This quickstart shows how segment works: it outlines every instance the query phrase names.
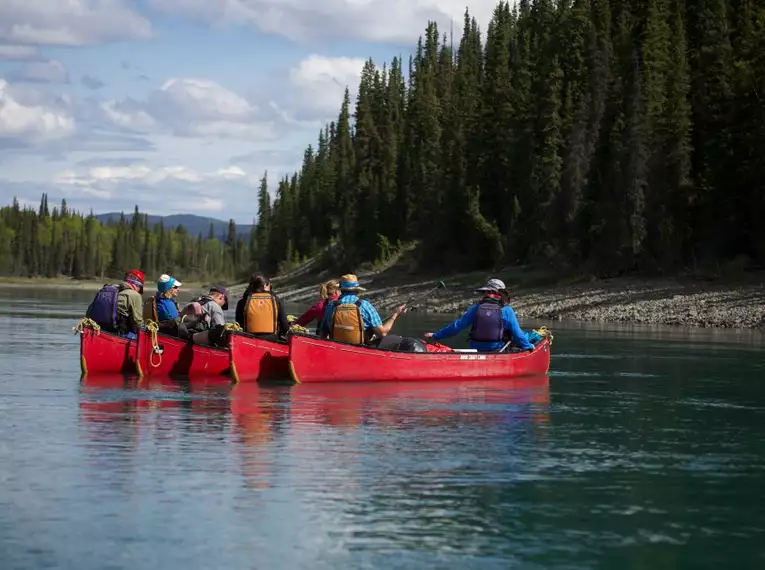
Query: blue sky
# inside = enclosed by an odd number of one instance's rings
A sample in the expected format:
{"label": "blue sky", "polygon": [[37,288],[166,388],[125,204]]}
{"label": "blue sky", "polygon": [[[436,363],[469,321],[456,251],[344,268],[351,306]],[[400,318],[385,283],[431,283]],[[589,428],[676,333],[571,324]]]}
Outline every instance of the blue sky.
{"label": "blue sky", "polygon": [[37,205],[42,191],[53,201],[65,200],[76,209],[99,212],[139,209],[153,214],[198,213],[249,224],[256,215],[255,194],[259,179],[267,169],[272,192],[278,178],[299,168],[305,146],[314,142],[322,125],[336,117],[346,84],[354,95],[363,61],[370,57],[380,66],[397,55],[408,57],[429,20],[436,20],[445,32],[454,18],[456,34],[460,29],[466,4],[484,29],[496,0],[325,0],[318,2],[307,0],[1,0],[0,5],[0,201],[8,204],[14,195],[23,203]]}

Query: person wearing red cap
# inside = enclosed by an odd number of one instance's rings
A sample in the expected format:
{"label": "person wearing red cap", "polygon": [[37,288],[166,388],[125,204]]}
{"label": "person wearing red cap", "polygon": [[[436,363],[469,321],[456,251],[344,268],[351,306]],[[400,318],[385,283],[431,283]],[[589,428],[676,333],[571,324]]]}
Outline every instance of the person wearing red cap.
{"label": "person wearing red cap", "polygon": [[122,284],[116,285],[104,285],[88,308],[86,315],[97,323],[103,329],[132,339],[136,338],[137,331],[143,326],[142,305],[142,297],[145,279],[143,272],[137,269],[126,270]]}

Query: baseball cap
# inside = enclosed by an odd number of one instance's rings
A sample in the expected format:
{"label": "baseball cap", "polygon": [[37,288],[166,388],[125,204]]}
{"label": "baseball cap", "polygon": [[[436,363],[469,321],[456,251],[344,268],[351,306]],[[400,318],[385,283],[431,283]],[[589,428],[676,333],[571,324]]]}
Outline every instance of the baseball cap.
{"label": "baseball cap", "polygon": [[223,311],[228,309],[229,299],[229,294],[227,288],[223,286],[218,285],[214,285],[210,288],[210,292],[214,292],[213,291],[221,293],[225,297],[225,302],[222,307]]}
{"label": "baseball cap", "polygon": [[157,288],[160,293],[164,293],[168,291],[172,288],[180,288],[182,285],[182,283],[173,277],[166,274],[162,274],[157,282]]}

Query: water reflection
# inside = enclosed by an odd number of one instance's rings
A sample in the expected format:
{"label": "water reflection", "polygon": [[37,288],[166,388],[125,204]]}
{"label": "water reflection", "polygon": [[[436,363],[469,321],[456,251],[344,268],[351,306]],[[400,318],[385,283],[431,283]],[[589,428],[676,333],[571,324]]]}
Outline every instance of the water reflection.
{"label": "water reflection", "polygon": [[[366,453],[371,449],[395,462],[398,454],[410,453],[426,457],[440,454],[446,438],[460,434],[450,445],[473,445],[468,433],[475,432],[477,439],[486,439],[479,434],[503,433],[505,437],[503,444],[528,430],[539,443],[545,436],[545,426],[549,420],[549,377],[542,377],[502,381],[300,385],[292,386],[232,385],[225,380],[181,381],[166,379],[143,380],[116,376],[83,379],[80,403],[80,416],[86,439],[91,446],[107,447],[122,455],[138,452],[140,443],[168,448],[168,441],[194,443],[194,435],[205,435],[205,443],[218,440],[222,446],[233,445],[239,460],[239,470],[248,489],[264,489],[272,484],[278,454],[287,454],[281,460],[299,470],[335,462],[351,470],[359,467],[357,460],[363,456],[376,463],[380,459]],[[99,457],[99,462],[104,460],[103,448]]]}

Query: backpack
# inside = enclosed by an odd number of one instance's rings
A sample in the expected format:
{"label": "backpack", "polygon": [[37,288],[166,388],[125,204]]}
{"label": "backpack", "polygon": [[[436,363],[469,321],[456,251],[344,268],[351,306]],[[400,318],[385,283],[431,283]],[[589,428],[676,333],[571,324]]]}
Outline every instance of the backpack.
{"label": "backpack", "polygon": [[86,316],[98,324],[102,329],[114,332],[118,332],[118,317],[117,310],[118,296],[123,287],[116,285],[104,285],[97,293],[94,299],[88,308]]}
{"label": "backpack", "polygon": [[330,323],[330,338],[333,340],[358,345],[364,344],[364,322],[360,311],[361,301],[360,299],[353,303],[344,303],[340,304],[338,300],[333,301],[333,307],[334,311]]}
{"label": "backpack", "polygon": [[204,309],[204,305],[213,301],[211,297],[204,295],[193,298],[183,309],[180,314],[181,318],[181,322],[185,325],[189,332],[201,332],[210,329],[211,318],[208,312]]}
{"label": "backpack", "polygon": [[268,292],[263,292],[259,293],[253,293],[248,296],[244,305],[244,331],[251,334],[276,334],[278,327],[278,307],[275,298]]}
{"label": "backpack", "polygon": [[481,342],[493,342],[503,340],[504,332],[504,325],[502,315],[502,307],[500,303],[492,300],[479,302],[473,327],[470,334],[471,340]]}

